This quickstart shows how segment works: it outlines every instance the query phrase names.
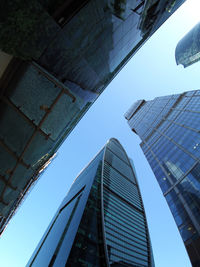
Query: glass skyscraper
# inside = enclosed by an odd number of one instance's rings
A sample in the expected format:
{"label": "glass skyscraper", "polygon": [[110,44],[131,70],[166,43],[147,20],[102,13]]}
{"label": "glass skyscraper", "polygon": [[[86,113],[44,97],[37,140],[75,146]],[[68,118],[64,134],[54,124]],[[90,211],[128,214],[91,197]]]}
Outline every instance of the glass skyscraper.
{"label": "glass skyscraper", "polygon": [[187,67],[191,65],[200,60],[200,23],[199,23],[189,31],[178,43],[176,47],[175,56],[177,65],[181,64],[185,67]]}
{"label": "glass skyscraper", "polygon": [[170,208],[175,220],[187,250],[189,256],[193,266],[196,267],[200,266],[200,91],[198,90],[170,96],[158,97],[151,101],[139,100],[128,110],[125,116],[132,131],[139,135],[142,141],[140,145],[155,175]]}
{"label": "glass skyscraper", "polygon": [[128,157],[125,151],[118,140],[111,138],[104,147],[78,176],[73,183],[71,188],[52,221],[28,263],[27,266],[37,267],[46,266],[69,266],[80,267],[84,266],[93,267],[106,267],[110,266],[115,267],[153,267],[154,265],[151,246],[144,209],[132,161]]}
{"label": "glass skyscraper", "polygon": [[26,1],[20,0],[0,1],[0,88],[0,212],[0,235],[10,219],[15,212],[25,194],[38,178],[41,170],[51,158],[82,117],[121,69],[146,41],[160,26],[186,0],[161,0],[157,1],[129,0],[33,0]]}

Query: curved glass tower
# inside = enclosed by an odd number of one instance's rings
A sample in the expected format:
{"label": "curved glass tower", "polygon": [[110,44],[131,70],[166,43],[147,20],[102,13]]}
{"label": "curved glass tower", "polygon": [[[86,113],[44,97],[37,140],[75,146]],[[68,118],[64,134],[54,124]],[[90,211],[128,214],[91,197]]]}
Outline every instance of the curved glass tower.
{"label": "curved glass tower", "polygon": [[200,59],[200,23],[199,23],[193,27],[178,43],[176,47],[175,53],[175,57],[177,65],[181,64],[185,67],[184,68],[189,66],[199,61]]}
{"label": "curved glass tower", "polygon": [[116,139],[110,139],[105,146],[79,175],[75,180],[69,192],[60,207],[39,244],[28,263],[27,266],[60,266],[71,266],[106,267],[110,266],[115,267],[153,267],[154,265],[147,224],[144,209],[133,166],[122,146]]}

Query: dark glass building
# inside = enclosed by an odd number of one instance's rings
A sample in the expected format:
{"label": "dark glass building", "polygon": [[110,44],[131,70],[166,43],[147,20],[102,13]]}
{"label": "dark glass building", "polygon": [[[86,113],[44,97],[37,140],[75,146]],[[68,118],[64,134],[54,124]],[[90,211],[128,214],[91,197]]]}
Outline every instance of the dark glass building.
{"label": "dark glass building", "polygon": [[81,118],[119,71],[153,33],[184,1],[166,0],[153,1],[133,0],[47,0],[14,0],[10,1],[0,1],[0,59],[1,63],[0,72],[0,234],[15,211],[24,195],[37,178],[40,172]]}
{"label": "dark glass building", "polygon": [[151,101],[139,100],[129,109],[125,116],[133,132],[139,135],[142,141],[140,145],[154,173],[171,210],[185,245],[193,267],[200,267],[200,91],[190,91],[181,94],[161,97],[158,97]]}
{"label": "dark glass building", "polygon": [[110,139],[106,145],[77,177],[68,193],[27,265],[32,267],[49,266],[73,266],[80,267],[84,266],[93,267],[145,267],[143,266],[153,267],[154,263],[145,214],[143,205],[133,165],[120,143],[115,139]]}
{"label": "dark glass building", "polygon": [[185,67],[187,67],[200,60],[200,23],[198,23],[195,27],[180,40],[176,47],[175,56],[177,65],[181,64]]}

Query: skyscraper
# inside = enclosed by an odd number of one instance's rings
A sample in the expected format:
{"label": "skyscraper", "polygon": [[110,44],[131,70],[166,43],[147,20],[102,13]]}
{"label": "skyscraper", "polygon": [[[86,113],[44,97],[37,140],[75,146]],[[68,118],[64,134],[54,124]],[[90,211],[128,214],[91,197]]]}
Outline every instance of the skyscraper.
{"label": "skyscraper", "polygon": [[83,266],[100,267],[108,266],[117,267],[145,267],[143,266],[153,267],[154,265],[150,241],[144,209],[135,173],[131,162],[122,146],[117,140],[112,138],[106,145],[77,177],[68,193],[27,265],[28,266],[74,266],[79,267]]}
{"label": "skyscraper", "polygon": [[170,96],[158,97],[151,101],[139,100],[128,110],[125,116],[132,131],[139,135],[142,141],[140,145],[153,171],[171,210],[183,240],[193,266],[197,267],[200,266],[200,91],[198,90]]}
{"label": "skyscraper", "polygon": [[193,27],[178,43],[176,47],[175,56],[177,65],[181,64],[185,67],[187,67],[191,65],[200,60],[200,23],[199,23]]}
{"label": "skyscraper", "polygon": [[58,1],[54,0],[14,0],[10,1],[0,1],[0,64],[0,73],[0,159],[0,235],[14,213],[23,197],[33,183],[38,179],[40,171],[54,154],[82,117],[121,69],[146,41],[160,26],[185,0],[157,1],[130,0],[125,1],[113,0],[76,0],[70,1],[62,0]]}

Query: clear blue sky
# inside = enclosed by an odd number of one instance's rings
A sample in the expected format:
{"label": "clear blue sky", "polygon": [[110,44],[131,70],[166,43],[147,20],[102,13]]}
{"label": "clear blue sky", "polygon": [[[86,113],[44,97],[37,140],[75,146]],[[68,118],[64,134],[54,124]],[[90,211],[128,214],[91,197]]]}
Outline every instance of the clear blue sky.
{"label": "clear blue sky", "polygon": [[94,156],[110,137],[116,137],[124,147],[129,155],[134,161],[146,211],[153,249],[156,267],[191,267],[187,254],[171,214],[154,176],[139,146],[140,140],[129,128],[123,115],[134,101],[141,99],[149,100],[157,96],[172,94],[195,89],[200,89],[200,62],[185,69],[181,66],[176,66],[174,55],[176,44],[199,20],[200,0],[188,0],[148,41],[128,63],[103,93],[66,140],[58,152],[57,157],[42,176],[25,200],[11,221],[0,240],[0,267],[22,267],[26,264],[62,200],[67,193],[74,179],[80,171]]}

